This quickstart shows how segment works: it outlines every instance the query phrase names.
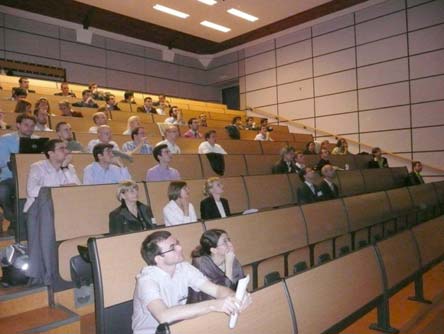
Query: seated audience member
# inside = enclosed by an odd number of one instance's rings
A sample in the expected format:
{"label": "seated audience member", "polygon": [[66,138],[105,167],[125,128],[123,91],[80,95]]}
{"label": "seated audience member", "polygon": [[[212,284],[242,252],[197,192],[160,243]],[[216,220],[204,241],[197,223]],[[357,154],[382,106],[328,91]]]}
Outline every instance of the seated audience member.
{"label": "seated audience member", "polygon": [[169,146],[168,147],[169,151],[173,154],[181,154],[181,152],[180,147],[176,144],[176,140],[177,140],[179,134],[177,126],[173,125],[172,125],[167,128],[164,130],[165,140],[159,142],[155,145],[165,144]]}
{"label": "seated audience member", "polygon": [[247,117],[245,126],[245,130],[251,130],[255,131],[259,130],[256,125],[254,121],[254,118],[252,117]]}
{"label": "seated audience member", "polygon": [[67,149],[71,152],[82,152],[86,153],[86,152],[80,143],[74,140],[72,131],[71,126],[69,123],[63,121],[58,123],[57,124],[55,129],[59,139],[63,141],[66,145]]}
{"label": "seated audience member", "polygon": [[324,199],[328,200],[330,199],[334,199],[339,197],[339,191],[338,187],[333,181],[336,173],[335,168],[331,165],[327,164],[322,167],[321,172],[323,179],[319,186],[320,189],[323,195]]}
{"label": "seated audience member", "polygon": [[224,193],[224,187],[219,177],[212,177],[206,180],[204,188],[204,196],[207,197],[200,202],[200,208],[201,218],[205,220],[209,219],[224,218],[230,216],[231,214],[228,201],[220,196]]}
{"label": "seated audience member", "polygon": [[256,135],[255,140],[258,141],[273,141],[273,140],[270,136],[270,134],[267,129],[267,126],[261,126],[261,128],[258,134]]}
{"label": "seated audience member", "polygon": [[122,151],[131,155],[134,154],[152,154],[152,148],[147,141],[146,132],[143,127],[137,127],[131,131],[131,137],[132,140],[124,143],[122,147]]}
{"label": "seated audience member", "polygon": [[306,166],[305,163],[305,158],[304,154],[300,151],[296,151],[295,153],[294,162],[295,167],[295,171],[301,178]]}
{"label": "seated audience member", "polygon": [[202,113],[199,116],[199,123],[200,127],[208,127],[207,122],[207,118],[206,114]]}
{"label": "seated audience member", "polygon": [[96,124],[90,128],[88,132],[91,133],[97,133],[98,127],[107,124],[108,120],[105,113],[103,112],[97,112],[93,114],[93,122]]}
{"label": "seated audience member", "polygon": [[305,155],[315,155],[316,153],[316,146],[315,142],[311,141],[306,144],[305,149],[303,153]]}
{"label": "seated audience member", "polygon": [[84,90],[82,93],[82,100],[74,103],[73,102],[72,106],[77,107],[98,108],[99,107],[97,103],[94,101],[91,90]]}
{"label": "seated audience member", "polygon": [[131,179],[131,175],[129,174],[128,170],[123,164],[121,160],[113,155],[113,145],[101,143],[95,145],[92,152],[95,161],[84,168],[83,184],[87,185],[92,184],[104,184],[117,183],[126,180]]}
{"label": "seated audience member", "polygon": [[[233,245],[228,235],[224,230],[216,229],[210,229],[202,234],[200,240],[200,244],[192,253],[192,264],[212,282],[215,284],[224,286],[235,291],[239,280],[245,277],[243,270],[240,263],[236,257]],[[193,303],[215,299],[203,292],[196,292],[190,288],[190,293],[188,297],[188,303]]]}
{"label": "seated audience member", "polygon": [[314,170],[310,167],[306,167],[303,174],[304,182],[301,187],[297,188],[298,204],[304,204],[319,201],[324,199],[323,193],[320,189],[315,183],[318,176]]}
{"label": "seated audience member", "polygon": [[17,101],[24,100],[26,99],[28,95],[26,90],[21,88],[16,88],[12,90],[12,94],[11,99],[13,101]]}
{"label": "seated audience member", "polygon": [[121,103],[136,104],[135,100],[134,99],[134,92],[130,91],[126,91],[124,94],[124,99],[120,101]]}
{"label": "seated audience member", "polygon": [[132,131],[136,128],[141,126],[141,122],[139,116],[130,116],[127,121],[127,128],[123,133],[123,135],[131,135]]}
{"label": "seated audience member", "polygon": [[48,115],[52,115],[49,102],[46,98],[40,97],[36,102],[34,106],[34,111],[37,110],[43,111],[47,113]]}
{"label": "seated audience member", "polygon": [[413,161],[412,164],[412,172],[408,174],[406,182],[408,186],[418,185],[423,184],[425,183],[423,178],[421,174],[423,167],[421,162],[419,161]]}
{"label": "seated audience member", "polygon": [[196,118],[190,118],[188,122],[188,126],[189,128],[183,135],[184,138],[202,138],[202,134],[199,131],[199,120]]}
{"label": "seated audience member", "polygon": [[18,101],[17,102],[14,111],[14,113],[27,113],[31,114],[32,112],[32,104],[26,100],[20,100]]}
{"label": "seated audience member", "polygon": [[56,96],[68,97],[72,97],[74,98],[76,97],[75,93],[69,90],[69,84],[66,82],[62,82],[60,86],[61,92],[53,94]]}
{"label": "seated audience member", "polygon": [[346,155],[351,153],[348,150],[348,144],[346,140],[347,139],[341,138],[337,141],[336,147],[332,150],[331,154],[334,155]]}
{"label": "seated audience member", "polygon": [[12,96],[17,95],[17,93],[15,92],[17,89],[21,89],[25,91],[27,96],[30,93],[35,93],[35,91],[29,89],[29,78],[25,77],[20,77],[18,83],[19,81],[19,87],[16,87],[12,88]]}
{"label": "seated audience member", "polygon": [[206,133],[205,134],[205,141],[200,144],[198,148],[198,154],[218,153],[219,154],[227,154],[227,153],[220,145],[216,143],[217,137],[216,132],[215,130],[211,130]]}
{"label": "seated audience member", "polygon": [[87,146],[88,152],[92,153],[93,152],[93,148],[98,144],[108,144],[112,145],[113,149],[118,151],[120,150],[118,145],[116,142],[112,141],[112,135],[111,128],[107,125],[102,125],[98,127],[97,136],[98,138],[90,141]]}
{"label": "seated audience member", "polygon": [[169,166],[172,159],[172,155],[167,145],[165,144],[161,144],[154,147],[153,151],[153,155],[158,164],[147,171],[146,177],[146,181],[167,181],[180,180],[181,178],[179,172],[175,169]]}
{"label": "seated audience member", "polygon": [[49,123],[48,116],[48,112],[43,109],[35,109],[34,111],[34,115],[36,118],[35,132],[36,131],[52,132],[53,130],[48,127],[48,121]]}
{"label": "seated audience member", "polygon": [[17,131],[5,134],[0,137],[0,206],[2,206],[5,212],[5,216],[12,224],[15,220],[13,200],[15,196],[15,182],[10,166],[10,155],[19,152],[19,138],[22,137],[32,138],[36,121],[35,117],[27,113],[22,113],[17,116],[16,121],[16,125]]}
{"label": "seated audience member", "polygon": [[59,139],[52,139],[47,142],[43,151],[46,157],[46,160],[41,160],[32,164],[28,173],[27,186],[27,199],[24,208],[24,212],[27,212],[37,197],[41,188],[44,187],[54,187],[68,185],[79,185],[81,184],[74,167],[71,163],[72,157],[65,143]]}
{"label": "seated audience member", "polygon": [[[251,304],[251,299],[248,293],[242,301],[237,301],[234,296],[234,291],[224,286],[216,285],[210,281],[197,269],[184,260],[182,249],[178,240],[167,231],[156,231],[148,236],[143,242],[141,248],[141,255],[147,264],[136,277],[136,283],[133,300],[132,330],[134,334],[155,334],[158,323],[171,323],[181,320],[193,318],[213,312],[220,312],[228,315],[240,312]],[[205,301],[199,303],[186,305],[189,288],[197,292],[201,291],[217,299]]]}
{"label": "seated audience member", "polygon": [[169,201],[167,205],[163,208],[163,213],[164,221],[166,226],[170,226],[184,224],[198,221],[197,220],[197,216],[194,207],[190,201],[190,189],[185,181],[172,181],[168,188],[168,197]]}
{"label": "seated audience member", "polygon": [[242,121],[240,116],[235,116],[232,120],[231,124],[225,127],[225,128],[227,131],[230,138],[233,139],[239,140],[240,138],[240,130],[243,130]]}
{"label": "seated audience member", "polygon": [[6,130],[11,128],[4,120],[4,118],[5,114],[3,110],[0,110],[0,129],[2,130]]}
{"label": "seated audience member", "polygon": [[118,105],[115,99],[115,96],[111,94],[109,94],[105,96],[105,100],[106,106],[105,104],[105,109],[109,111],[119,111],[121,110]]}
{"label": "seated audience member", "polygon": [[150,207],[144,204],[139,201],[139,187],[137,183],[131,180],[127,180],[120,182],[117,188],[117,200],[122,204],[109,214],[109,234],[120,234],[145,230],[154,228],[156,226],[154,218]]}
{"label": "seated audience member", "polygon": [[70,101],[64,100],[62,101],[60,101],[58,105],[59,106],[59,110],[61,114],[61,116],[68,117],[78,117],[82,118],[83,116],[84,115],[80,112],[79,112],[72,110]]}
{"label": "seated audience member", "polygon": [[280,154],[280,160],[273,166],[272,171],[273,174],[277,174],[294,173],[296,172],[295,164],[294,163],[295,151],[294,147],[290,146],[286,146],[281,149]]}
{"label": "seated audience member", "polygon": [[183,122],[181,110],[176,106],[174,106],[170,108],[169,113],[169,117],[164,120],[164,123],[168,124],[177,125],[183,125]]}
{"label": "seated audience member", "polygon": [[322,167],[328,164],[332,165],[331,164],[329,160],[330,152],[325,148],[321,148],[319,156],[320,156],[320,159],[314,168],[314,170],[319,171],[317,172],[321,173]]}
{"label": "seated audience member", "polygon": [[165,111],[171,107],[169,103],[166,100],[166,96],[162,94],[161,93],[158,97],[158,101],[154,102],[153,104],[156,108],[158,114],[164,115],[167,112]]}
{"label": "seated audience member", "polygon": [[148,113],[157,114],[157,112],[155,108],[153,106],[153,102],[151,97],[145,97],[144,100],[144,105],[142,106],[137,107],[137,112]]}
{"label": "seated audience member", "polygon": [[260,121],[260,127],[265,126],[267,127],[267,131],[270,132],[274,131],[273,130],[273,127],[268,124],[268,119],[266,118],[262,118]]}
{"label": "seated audience member", "polygon": [[96,100],[104,101],[106,96],[104,92],[100,91],[99,92],[98,85],[95,83],[90,83],[88,87],[88,90],[90,90],[92,95],[92,98]]}
{"label": "seated audience member", "polygon": [[382,152],[380,148],[379,147],[375,147],[373,148],[372,149],[372,154],[373,158],[372,160],[368,162],[368,168],[387,168],[389,167],[388,162],[386,158],[382,156]]}

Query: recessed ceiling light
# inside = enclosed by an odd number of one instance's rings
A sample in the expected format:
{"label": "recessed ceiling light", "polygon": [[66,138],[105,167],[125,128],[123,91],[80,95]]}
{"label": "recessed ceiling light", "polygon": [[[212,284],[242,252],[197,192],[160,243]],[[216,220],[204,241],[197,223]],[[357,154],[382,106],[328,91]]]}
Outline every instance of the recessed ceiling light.
{"label": "recessed ceiling light", "polygon": [[159,11],[185,19],[185,18],[189,17],[189,14],[184,13],[158,4],[157,4],[153,6],[153,8]]}
{"label": "recessed ceiling light", "polygon": [[231,29],[221,25],[207,21],[205,20],[200,23],[201,25],[214,29],[225,33],[231,30]]}
{"label": "recessed ceiling light", "polygon": [[197,0],[200,2],[211,6],[217,3],[217,1],[213,0]]}
{"label": "recessed ceiling light", "polygon": [[233,8],[230,9],[226,11],[231,14],[239,17],[249,21],[252,22],[253,22],[259,19],[258,18],[254,16],[241,11]]}

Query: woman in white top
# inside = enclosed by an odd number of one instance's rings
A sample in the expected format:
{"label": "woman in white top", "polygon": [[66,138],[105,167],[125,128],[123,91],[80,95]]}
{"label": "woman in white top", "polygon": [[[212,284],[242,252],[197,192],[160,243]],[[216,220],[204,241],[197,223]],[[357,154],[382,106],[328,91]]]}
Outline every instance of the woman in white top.
{"label": "woman in white top", "polygon": [[127,128],[123,133],[123,135],[131,135],[132,131],[136,128],[139,127],[141,127],[141,122],[139,117],[137,116],[132,116],[128,118],[127,124]]}
{"label": "woman in white top", "polygon": [[168,197],[170,201],[168,203],[163,209],[163,213],[164,221],[166,226],[170,226],[184,224],[198,221],[197,220],[196,213],[192,204],[190,201],[190,189],[185,181],[174,181],[169,184],[168,190]]}

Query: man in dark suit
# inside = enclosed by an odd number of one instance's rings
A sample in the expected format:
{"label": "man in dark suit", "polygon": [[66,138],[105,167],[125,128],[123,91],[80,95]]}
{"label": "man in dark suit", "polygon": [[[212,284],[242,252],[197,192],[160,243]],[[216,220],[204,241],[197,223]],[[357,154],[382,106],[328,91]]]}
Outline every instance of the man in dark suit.
{"label": "man in dark suit", "polygon": [[106,104],[105,109],[108,110],[115,111],[119,111],[121,110],[118,105],[115,99],[115,96],[111,94],[107,94],[109,95],[106,95],[105,100]]}
{"label": "man in dark suit", "polygon": [[311,203],[323,200],[324,198],[323,194],[321,190],[315,183],[318,176],[314,170],[307,166],[304,170],[304,174],[303,176],[305,181],[301,184],[303,185],[297,189],[298,204],[304,204]]}
{"label": "man in dark suit", "polygon": [[31,93],[35,93],[35,91],[29,89],[29,78],[25,77],[21,77],[20,79],[19,77],[19,87],[16,87],[12,88],[12,97],[16,96],[17,95],[16,92],[17,89],[23,89],[26,93],[27,94]]}
{"label": "man in dark suit", "polygon": [[368,162],[368,168],[387,168],[389,167],[387,159],[384,157],[382,157],[382,152],[380,148],[378,147],[373,147],[372,150],[373,159],[372,160]]}
{"label": "man in dark suit", "polygon": [[137,107],[137,112],[158,114],[155,108],[153,106],[152,98],[150,97],[145,97],[144,101],[144,105],[142,106]]}
{"label": "man in dark suit", "polygon": [[306,166],[305,163],[305,157],[302,151],[296,151],[295,154],[294,162],[295,167],[295,171],[301,178],[302,180],[303,176],[304,170]]}
{"label": "man in dark suit", "polygon": [[320,159],[314,168],[317,172],[321,173],[322,168],[326,165],[331,163],[330,162],[329,160],[330,152],[325,148],[321,148],[320,153]]}
{"label": "man in dark suit", "polygon": [[272,171],[273,174],[277,174],[294,173],[296,172],[294,161],[295,154],[295,150],[294,147],[290,146],[286,146],[281,149],[280,155],[281,157],[279,161],[273,166]]}
{"label": "man in dark suit", "polygon": [[408,186],[424,184],[425,183],[423,178],[421,174],[422,170],[422,163],[419,161],[413,161],[412,164],[412,172],[408,174],[407,181],[408,182],[406,182]]}
{"label": "man in dark suit", "polygon": [[322,192],[325,200],[334,199],[339,197],[339,191],[338,187],[333,181],[333,180],[335,176],[335,170],[333,166],[329,164],[326,165],[325,164],[321,170],[321,173],[323,177],[323,181],[320,184],[320,189]]}
{"label": "man in dark suit", "polygon": [[98,108],[99,107],[95,101],[93,100],[92,93],[90,90],[85,90],[83,91],[82,92],[82,100],[74,103],[73,102],[72,106],[77,107]]}

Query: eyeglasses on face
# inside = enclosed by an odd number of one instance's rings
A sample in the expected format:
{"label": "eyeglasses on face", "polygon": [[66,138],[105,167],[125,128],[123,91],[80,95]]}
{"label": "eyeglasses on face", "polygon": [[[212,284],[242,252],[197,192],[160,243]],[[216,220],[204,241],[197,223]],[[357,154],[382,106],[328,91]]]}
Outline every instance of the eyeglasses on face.
{"label": "eyeglasses on face", "polygon": [[176,247],[180,245],[180,242],[176,240],[176,242],[175,243],[171,245],[169,249],[163,252],[159,253],[159,255],[163,255],[167,253],[172,252],[176,250]]}

